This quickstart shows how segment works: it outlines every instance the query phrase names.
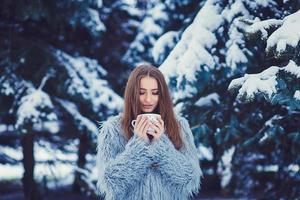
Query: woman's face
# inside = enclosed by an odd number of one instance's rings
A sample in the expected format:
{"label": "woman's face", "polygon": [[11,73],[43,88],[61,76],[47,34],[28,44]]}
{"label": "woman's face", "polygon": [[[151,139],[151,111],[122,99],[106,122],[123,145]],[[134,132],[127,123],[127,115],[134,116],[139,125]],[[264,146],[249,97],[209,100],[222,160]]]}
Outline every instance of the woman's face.
{"label": "woman's face", "polygon": [[156,79],[148,76],[141,78],[140,82],[139,101],[140,99],[141,110],[144,112],[153,112],[157,106],[158,105],[159,97],[158,84]]}

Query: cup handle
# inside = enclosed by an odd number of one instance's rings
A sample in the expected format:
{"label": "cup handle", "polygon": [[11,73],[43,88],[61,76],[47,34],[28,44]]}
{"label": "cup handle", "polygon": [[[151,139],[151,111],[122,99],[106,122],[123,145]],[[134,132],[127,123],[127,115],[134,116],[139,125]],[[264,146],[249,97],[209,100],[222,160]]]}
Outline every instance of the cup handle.
{"label": "cup handle", "polygon": [[133,127],[134,129],[136,121],[137,120],[132,120],[131,124]]}

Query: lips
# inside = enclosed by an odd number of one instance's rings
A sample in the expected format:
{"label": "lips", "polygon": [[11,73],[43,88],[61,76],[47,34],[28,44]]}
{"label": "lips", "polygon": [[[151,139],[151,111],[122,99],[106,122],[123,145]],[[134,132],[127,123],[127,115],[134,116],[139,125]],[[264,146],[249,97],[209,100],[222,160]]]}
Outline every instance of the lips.
{"label": "lips", "polygon": [[143,105],[144,108],[152,108],[152,105]]}

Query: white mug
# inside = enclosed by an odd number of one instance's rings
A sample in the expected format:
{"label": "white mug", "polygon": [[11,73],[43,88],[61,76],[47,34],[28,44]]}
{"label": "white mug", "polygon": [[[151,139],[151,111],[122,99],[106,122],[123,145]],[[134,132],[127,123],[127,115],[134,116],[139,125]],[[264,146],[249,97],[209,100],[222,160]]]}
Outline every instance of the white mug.
{"label": "white mug", "polygon": [[[157,122],[159,117],[161,116],[158,114],[151,113],[147,113],[145,114],[141,114],[141,116],[147,116],[150,121],[153,122]],[[135,126],[136,120],[132,120],[131,124],[134,128]],[[148,132],[152,132],[153,134],[154,130],[153,128],[149,128],[147,131]]]}

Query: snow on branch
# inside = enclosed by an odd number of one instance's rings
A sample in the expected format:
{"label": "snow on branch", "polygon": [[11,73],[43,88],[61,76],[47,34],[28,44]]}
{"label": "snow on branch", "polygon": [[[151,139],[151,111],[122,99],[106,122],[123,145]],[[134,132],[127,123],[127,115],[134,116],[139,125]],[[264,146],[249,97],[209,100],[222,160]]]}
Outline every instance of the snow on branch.
{"label": "snow on branch", "polygon": [[30,93],[26,95],[21,98],[17,112],[17,120],[15,125],[17,129],[20,129],[22,133],[27,133],[31,128],[35,130],[42,130],[50,128],[52,129],[51,132],[58,132],[58,126],[53,126],[53,124],[47,128],[44,124],[48,122],[53,122],[57,121],[57,116],[53,111],[54,107],[48,94],[47,94],[41,90],[36,90],[32,88]]}
{"label": "snow on branch", "polygon": [[[215,66],[215,61],[211,54],[207,49],[212,48],[217,42],[216,37],[213,32],[220,26],[223,21],[220,12],[219,7],[214,5],[211,1],[211,3],[206,3],[202,9],[198,13],[191,25],[189,25],[185,31],[184,31],[180,40],[160,67],[160,69],[164,74],[167,80],[172,77],[177,77],[177,83],[180,84],[184,76],[189,80],[192,81],[196,79],[195,75],[195,71],[199,70],[200,66],[206,66],[207,69]],[[204,20],[202,19],[209,19],[210,20]]]}
{"label": "snow on branch", "polygon": [[[250,101],[254,99],[256,95],[260,93],[264,95],[267,99],[269,99],[277,92],[277,88],[276,87],[278,83],[277,80],[277,76],[279,71],[282,70],[289,73],[298,78],[300,78],[300,67],[296,65],[296,63],[292,61],[290,61],[286,66],[281,68],[277,66],[273,66],[267,69],[260,73],[256,74],[245,74],[243,77],[232,80],[228,88],[229,90],[234,91],[238,89],[238,93],[237,98],[242,99],[244,99]],[[295,93],[295,94],[297,98],[297,94]]]}
{"label": "snow on branch", "polygon": [[107,73],[96,61],[85,57],[73,57],[63,52],[58,50],[54,50],[54,54],[56,58],[59,62],[64,67],[67,72],[67,80],[64,80],[63,84],[66,89],[66,93],[72,97],[76,98],[80,97],[84,101],[88,103],[92,108],[95,113],[99,113],[103,107],[107,108],[107,112],[112,112],[117,109],[121,110],[123,103],[123,99],[110,88],[108,82],[101,78],[107,74]]}
{"label": "snow on branch", "polygon": [[[268,54],[274,51],[276,55],[280,55],[285,52],[288,51],[288,47],[296,48],[299,43],[300,37],[300,10],[285,17],[281,20],[273,19],[268,19],[268,20],[249,22],[253,24],[245,29],[247,34],[252,35],[260,33],[262,40],[267,40],[266,51]],[[271,29],[275,29],[275,31],[270,34]]]}
{"label": "snow on branch", "polygon": [[261,35],[261,39],[266,40],[267,40],[269,36],[268,31],[270,29],[274,27],[278,27],[278,26],[282,25],[283,21],[284,20],[269,19],[268,20],[258,21],[251,22],[253,23],[253,24],[246,28],[246,32],[251,35],[253,34],[260,33]]}
{"label": "snow on branch", "polygon": [[266,50],[269,51],[274,47],[276,47],[276,52],[280,53],[285,51],[287,46],[291,46],[295,48],[298,44],[300,39],[300,9],[299,11],[284,18],[282,26],[275,31],[271,34],[267,41],[267,45]]}
{"label": "snow on branch", "polygon": [[297,100],[299,100],[300,102],[300,90],[296,90],[293,97]]}
{"label": "snow on branch", "polygon": [[[168,15],[165,12],[166,7],[163,3],[159,3],[147,11],[147,15],[140,24],[138,28],[138,33],[135,38],[131,43],[128,49],[122,59],[125,62],[131,65],[135,65],[140,62],[146,58],[151,58],[151,50],[158,37],[164,32],[164,26],[169,19]],[[140,56],[145,53],[147,55]]]}
{"label": "snow on branch", "polygon": [[82,18],[80,20],[81,24],[87,28],[87,29],[94,38],[98,37],[101,33],[106,31],[106,28],[102,21],[100,19],[99,12],[96,10],[89,8],[88,7],[86,14],[87,15],[82,16]]}

